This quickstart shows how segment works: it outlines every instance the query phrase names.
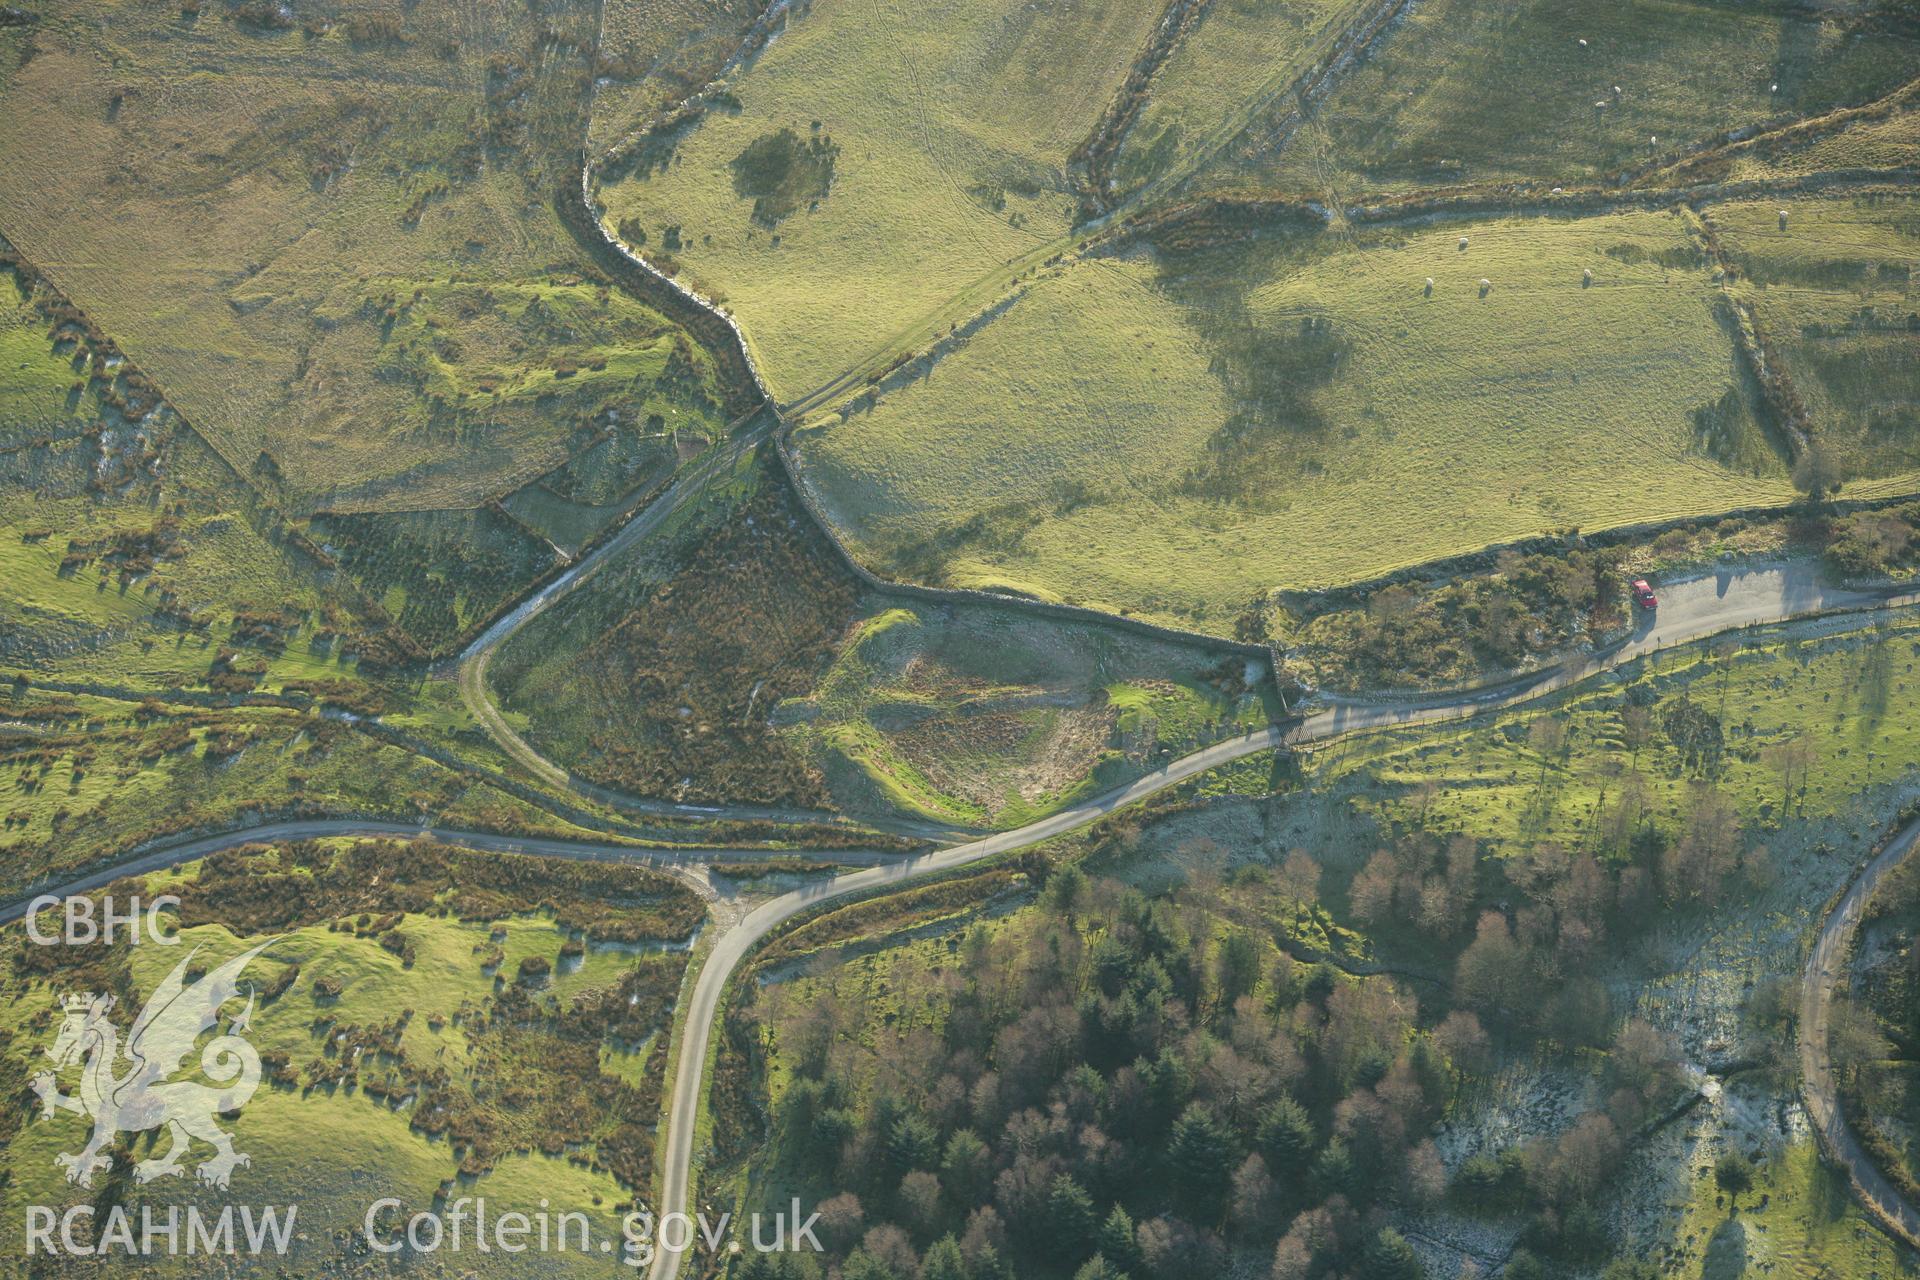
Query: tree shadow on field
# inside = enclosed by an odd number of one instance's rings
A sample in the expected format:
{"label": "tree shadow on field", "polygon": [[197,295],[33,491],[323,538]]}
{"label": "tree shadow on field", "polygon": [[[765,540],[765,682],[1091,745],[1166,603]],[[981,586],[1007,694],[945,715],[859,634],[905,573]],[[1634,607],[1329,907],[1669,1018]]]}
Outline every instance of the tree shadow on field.
{"label": "tree shadow on field", "polygon": [[1806,1189],[1809,1206],[1808,1222],[1810,1227],[1825,1227],[1843,1222],[1852,1204],[1851,1192],[1844,1178],[1829,1168],[1821,1161],[1815,1160],[1810,1165],[1809,1184]]}
{"label": "tree shadow on field", "polygon": [[1181,314],[1210,351],[1209,372],[1221,382],[1232,404],[1228,417],[1208,438],[1205,451],[1180,478],[1177,489],[1185,495],[1257,510],[1286,505],[1288,480],[1320,470],[1323,445],[1333,428],[1316,393],[1331,385],[1348,363],[1351,345],[1336,319],[1314,308],[1276,315],[1260,315],[1251,304],[1255,289],[1328,247],[1324,234],[1304,226],[1272,239],[1226,228],[1225,243],[1161,250],[1159,287],[1181,307]]}
{"label": "tree shadow on field", "polygon": [[1778,85],[1776,102],[1783,111],[1791,104],[1797,112],[1800,94],[1820,52],[1821,34],[1818,24],[1796,18],[1786,18],[1781,23],[1771,71],[1771,82]]}
{"label": "tree shadow on field", "polygon": [[1708,1244],[1703,1261],[1701,1280],[1738,1280],[1747,1274],[1749,1255],[1746,1228],[1743,1221],[1733,1218],[1724,1222],[1716,1229]]}

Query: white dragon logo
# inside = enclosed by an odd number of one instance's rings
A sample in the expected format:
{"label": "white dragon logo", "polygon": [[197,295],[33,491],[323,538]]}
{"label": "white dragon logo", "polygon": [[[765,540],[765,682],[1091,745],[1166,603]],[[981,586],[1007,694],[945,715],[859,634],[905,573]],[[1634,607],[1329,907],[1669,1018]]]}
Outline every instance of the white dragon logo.
{"label": "white dragon logo", "polygon": [[[53,1045],[46,1051],[56,1070],[40,1072],[31,1082],[46,1118],[61,1110],[93,1117],[94,1130],[81,1152],[54,1157],[70,1183],[89,1188],[95,1172],[111,1164],[106,1151],[118,1133],[168,1128],[171,1140],[166,1153],[134,1165],[138,1183],[185,1172],[180,1163],[195,1137],[216,1149],[195,1170],[200,1181],[225,1190],[234,1169],[251,1161],[214,1122],[216,1115],[238,1111],[256,1091],[262,1070],[258,1053],[239,1033],[249,1029],[254,997],[250,988],[245,1010],[201,1049],[200,1067],[216,1086],[166,1080],[181,1069],[200,1036],[218,1022],[223,1004],[239,995],[237,980],[244,967],[270,944],[262,943],[187,986],[184,978],[197,947],[171,971],[142,1009],[122,1050],[117,1029],[107,1016],[114,1003],[112,995],[77,994],[62,999],[64,1017]],[[75,1095],[60,1094],[54,1072],[84,1061]],[[121,1056],[129,1064],[124,1072],[114,1074]]]}

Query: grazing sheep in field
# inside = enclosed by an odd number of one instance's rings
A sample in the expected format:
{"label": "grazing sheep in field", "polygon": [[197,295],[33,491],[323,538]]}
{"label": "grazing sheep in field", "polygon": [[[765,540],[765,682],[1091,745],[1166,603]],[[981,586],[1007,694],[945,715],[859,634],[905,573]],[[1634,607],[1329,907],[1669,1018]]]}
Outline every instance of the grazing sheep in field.
{"label": "grazing sheep in field", "polygon": [[1578,44],[1580,48],[1588,48],[1588,41],[1584,38],[1578,38]]}
{"label": "grazing sheep in field", "polygon": [[1491,280],[1483,277],[1479,283],[1479,295],[1484,298],[1491,290]]}
{"label": "grazing sheep in field", "polygon": [[1468,237],[1463,235],[1458,242],[1458,251],[1465,251],[1469,245]]}
{"label": "grazing sheep in field", "polygon": [[1787,230],[1789,213],[1784,209],[1778,210],[1778,221],[1779,229],[1783,231]]}
{"label": "grazing sheep in field", "polygon": [[1423,296],[1431,297],[1434,289],[1434,281],[1432,277],[1427,277],[1424,284]]}
{"label": "grazing sheep in field", "polygon": [[1590,268],[1583,270],[1583,288],[1590,287],[1593,281],[1593,274]]}

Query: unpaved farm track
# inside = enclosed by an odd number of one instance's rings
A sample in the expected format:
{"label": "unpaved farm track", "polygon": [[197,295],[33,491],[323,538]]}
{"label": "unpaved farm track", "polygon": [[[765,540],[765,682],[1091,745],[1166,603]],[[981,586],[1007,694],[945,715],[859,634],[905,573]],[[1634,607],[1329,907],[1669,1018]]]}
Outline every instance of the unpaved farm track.
{"label": "unpaved farm track", "polygon": [[1824,1154],[1844,1168],[1856,1195],[1883,1224],[1914,1248],[1920,1248],[1920,1214],[1871,1161],[1843,1115],[1830,1050],[1832,1002],[1846,969],[1849,950],[1866,904],[1889,872],[1907,858],[1920,840],[1920,820],[1899,831],[1859,874],[1828,915],[1805,967],[1799,1018],[1799,1056],[1804,1104]]}

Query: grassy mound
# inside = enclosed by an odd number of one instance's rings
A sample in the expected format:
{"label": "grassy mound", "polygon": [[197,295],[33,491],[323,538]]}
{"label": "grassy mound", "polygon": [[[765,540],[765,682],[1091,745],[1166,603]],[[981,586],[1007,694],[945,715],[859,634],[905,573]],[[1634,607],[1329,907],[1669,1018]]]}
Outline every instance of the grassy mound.
{"label": "grassy mound", "polygon": [[811,693],[782,703],[774,715],[814,749],[839,803],[854,811],[886,806],[944,821],[1000,828],[1018,826],[1077,798],[1129,781],[1165,759],[1262,723],[1276,708],[1262,701],[1263,675],[1238,658],[1221,659],[1201,649],[987,608],[899,606],[867,616],[854,628]]}
{"label": "grassy mound", "polygon": [[1027,614],[1016,608],[907,600],[868,592],[841,564],[769,459],[751,459],[630,562],[599,576],[507,642],[489,672],[504,707],[543,752],[594,781],[639,794],[691,801],[791,804],[987,827],[1016,826],[1088,793],[1138,777],[1169,757],[1262,723],[1276,711],[1264,669],[1208,648]]}

